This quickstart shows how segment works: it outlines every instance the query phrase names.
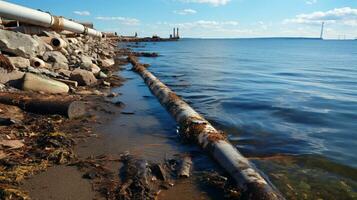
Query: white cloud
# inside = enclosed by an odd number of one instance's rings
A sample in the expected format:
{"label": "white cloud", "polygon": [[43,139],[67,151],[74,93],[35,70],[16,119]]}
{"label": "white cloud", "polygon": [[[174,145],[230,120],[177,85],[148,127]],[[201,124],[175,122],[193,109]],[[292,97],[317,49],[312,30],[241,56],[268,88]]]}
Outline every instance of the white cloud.
{"label": "white cloud", "polygon": [[175,14],[184,15],[196,14],[198,12],[196,10],[190,9],[184,9],[182,10],[175,10],[174,12]]}
{"label": "white cloud", "polygon": [[335,9],[324,12],[321,11],[315,12],[308,14],[302,14],[298,15],[294,18],[290,19],[286,19],[283,23],[289,23],[310,24],[321,24],[322,22],[335,23],[347,25],[353,25],[357,24],[357,9],[352,8],[348,7],[345,7],[341,8],[335,8]]}
{"label": "white cloud", "polygon": [[77,15],[84,16],[89,16],[91,13],[88,11],[74,11],[73,13]]}
{"label": "white cloud", "polygon": [[118,17],[104,17],[100,16],[95,18],[98,20],[113,21],[117,21],[121,24],[126,25],[138,25],[140,24],[140,20],[134,18]]}
{"label": "white cloud", "polygon": [[228,4],[231,0],[182,0],[180,1],[191,3],[198,3],[209,4],[215,6],[219,6]]}
{"label": "white cloud", "polygon": [[319,1],[317,0],[307,0],[305,3],[309,5],[315,4]]}
{"label": "white cloud", "polygon": [[217,21],[203,20],[199,20],[197,21],[189,22],[173,24],[169,24],[170,26],[175,27],[179,27],[185,29],[199,28],[202,29],[215,29],[230,28],[235,27],[239,25],[239,22],[237,21]]}

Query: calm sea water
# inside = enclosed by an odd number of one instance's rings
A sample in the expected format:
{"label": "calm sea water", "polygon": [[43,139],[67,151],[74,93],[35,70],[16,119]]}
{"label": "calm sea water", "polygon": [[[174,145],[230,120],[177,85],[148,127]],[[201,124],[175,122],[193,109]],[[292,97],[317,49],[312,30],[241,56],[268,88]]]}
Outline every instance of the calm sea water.
{"label": "calm sea water", "polygon": [[[151,64],[150,70],[165,83],[216,126],[229,134],[229,138],[243,154],[249,157],[263,157],[287,155],[299,159],[292,162],[274,165],[270,162],[259,166],[269,175],[285,194],[293,199],[307,199],[306,193],[309,193],[308,199],[320,198],[323,193],[327,199],[333,195],[343,194],[345,199],[357,198],[357,41],[333,41],[282,39],[184,39],[177,42],[147,43],[134,49],[140,51],[159,52],[160,58],[141,58],[142,62]],[[280,174],[283,174],[289,178],[281,178]]]}

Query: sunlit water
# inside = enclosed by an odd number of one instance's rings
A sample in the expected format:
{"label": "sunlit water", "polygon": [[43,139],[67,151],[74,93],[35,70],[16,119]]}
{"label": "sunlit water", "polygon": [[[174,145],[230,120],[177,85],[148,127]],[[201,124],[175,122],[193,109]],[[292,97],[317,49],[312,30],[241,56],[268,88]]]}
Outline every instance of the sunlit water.
{"label": "sunlit water", "polygon": [[[209,40],[185,39],[177,42],[148,43],[134,50],[143,51],[158,52],[161,56],[157,58],[141,58],[142,62],[151,64],[150,70],[182,97],[193,107],[216,126],[228,133],[230,141],[244,154],[249,157],[268,157],[274,155],[288,155],[298,159],[300,163],[306,163],[310,158],[322,159],[321,163],[331,166],[323,168],[330,173],[348,177],[354,181],[350,184],[355,186],[357,161],[357,41],[332,41],[310,40],[274,39]],[[349,171],[341,175],[339,171]],[[354,195],[356,189],[352,187]]]}

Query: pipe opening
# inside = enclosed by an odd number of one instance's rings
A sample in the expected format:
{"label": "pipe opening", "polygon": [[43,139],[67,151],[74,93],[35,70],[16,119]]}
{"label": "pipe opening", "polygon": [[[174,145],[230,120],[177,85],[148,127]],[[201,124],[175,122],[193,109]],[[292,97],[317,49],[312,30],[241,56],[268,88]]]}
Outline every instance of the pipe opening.
{"label": "pipe opening", "polygon": [[36,61],[33,63],[35,67],[40,67],[41,65],[42,64],[38,61]]}
{"label": "pipe opening", "polygon": [[51,41],[52,46],[56,47],[60,47],[61,43],[61,41],[59,39],[55,38],[54,37]]}

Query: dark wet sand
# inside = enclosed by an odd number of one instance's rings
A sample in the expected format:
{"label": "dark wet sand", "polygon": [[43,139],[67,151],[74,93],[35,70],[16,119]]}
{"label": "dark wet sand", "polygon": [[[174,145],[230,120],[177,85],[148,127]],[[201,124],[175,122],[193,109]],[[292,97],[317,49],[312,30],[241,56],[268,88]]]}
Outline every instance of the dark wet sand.
{"label": "dark wet sand", "polygon": [[[122,101],[125,105],[121,113],[135,113],[133,114],[123,114],[106,116],[102,124],[96,126],[94,133],[98,134],[98,137],[91,137],[75,146],[75,151],[79,158],[84,158],[104,154],[116,156],[126,151],[141,158],[156,162],[161,162],[166,158],[172,158],[175,154],[184,153],[191,153],[193,156],[194,170],[206,170],[219,169],[213,161],[208,157],[198,148],[194,145],[183,144],[177,136],[176,129],[176,124],[174,121],[150,92],[139,76],[131,71],[125,70],[120,74],[129,80],[122,87],[112,90],[123,94],[123,95],[113,98],[112,101]],[[67,167],[66,166],[53,168],[46,172],[36,176],[24,183],[24,187],[34,199],[44,200],[45,199],[92,199],[97,197],[93,191],[90,182],[81,178],[81,173],[74,167]],[[189,180],[178,181],[177,185],[167,191],[160,192],[160,199],[221,199],[210,192],[207,188],[203,187],[197,182],[194,177]],[[119,172],[119,166],[112,166],[113,172]]]}
{"label": "dark wet sand", "polygon": [[94,198],[95,194],[92,190],[91,183],[83,179],[81,174],[76,168],[64,166],[56,166],[51,168],[50,168],[45,172],[40,174],[29,180],[24,183],[23,188],[29,191],[32,199],[37,200],[47,199],[48,200],[86,200]]}

